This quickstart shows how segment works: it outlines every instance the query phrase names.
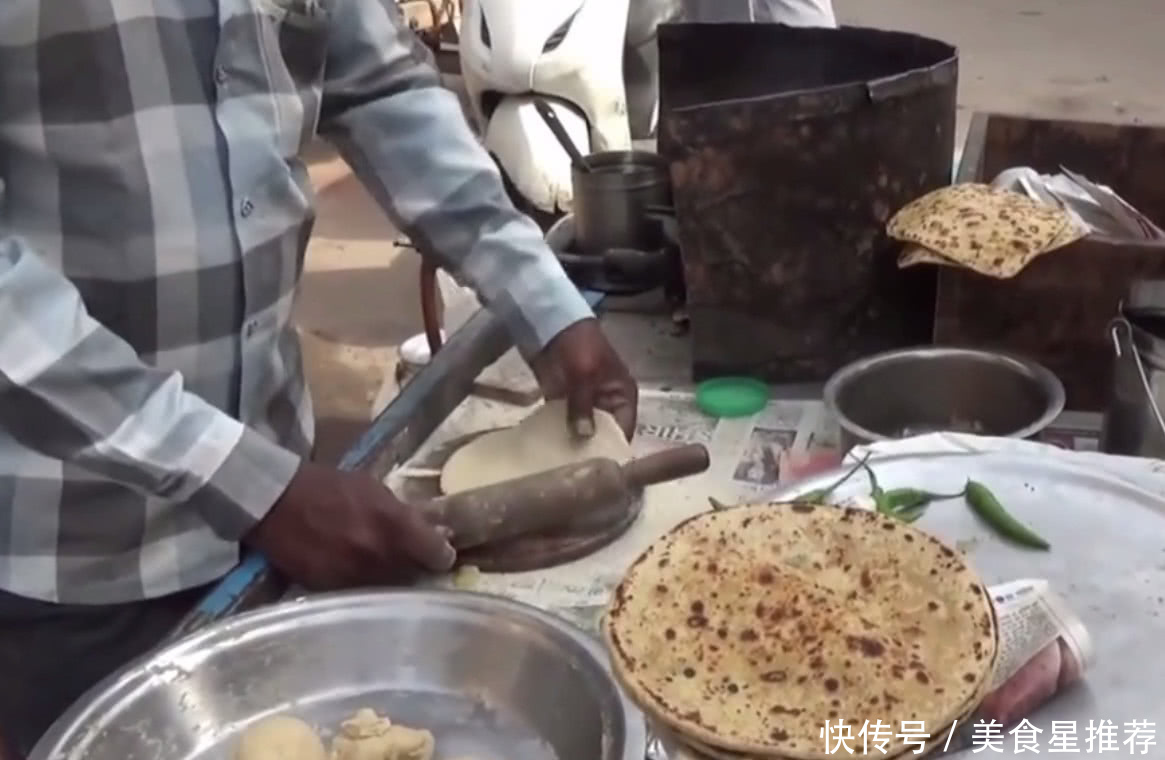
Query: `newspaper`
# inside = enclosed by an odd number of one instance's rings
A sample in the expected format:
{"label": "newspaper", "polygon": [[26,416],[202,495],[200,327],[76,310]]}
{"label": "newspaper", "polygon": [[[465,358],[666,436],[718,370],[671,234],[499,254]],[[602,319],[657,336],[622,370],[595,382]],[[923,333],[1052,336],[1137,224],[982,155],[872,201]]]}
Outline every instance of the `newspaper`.
{"label": "newspaper", "polygon": [[[650,543],[683,520],[710,509],[709,498],[729,504],[764,499],[779,486],[839,466],[838,428],[820,401],[774,399],[752,417],[717,420],[698,411],[690,391],[642,389],[633,453],[639,457],[669,446],[700,442],[709,448],[712,464],[707,473],[647,489],[641,516],[621,538],[590,555],[564,565],[531,572],[482,575],[473,582],[474,590],[499,594],[558,612],[585,628],[591,628],[627,568]],[[431,466],[413,464],[427,461],[428,453],[450,440],[480,430],[517,423],[530,409],[472,397],[432,436],[408,464],[388,476],[386,483],[395,488],[400,477],[432,476]],[[1043,435],[1043,441],[1074,450],[1095,451],[1099,433],[1100,415],[1067,412]],[[441,587],[456,586],[454,578],[435,581]]]}
{"label": "newspaper", "polygon": [[1090,637],[1082,622],[1044,580],[1024,579],[989,587],[998,618],[1000,649],[991,690],[971,716],[955,726],[943,749],[947,753],[985,746],[989,737],[1002,737],[1065,688],[1079,681],[1093,661],[1094,648]]}
{"label": "newspaper", "polygon": [[[661,444],[699,442],[709,446],[713,463],[713,476],[707,485],[715,489],[707,495],[729,503],[764,497],[778,486],[839,466],[841,457],[837,424],[819,400],[772,400],[757,414],[744,418],[715,420],[699,412],[690,392],[644,390],[641,395],[638,436],[649,451]],[[1067,411],[1038,437],[1041,442],[1076,451],[1097,451],[1101,414]]]}

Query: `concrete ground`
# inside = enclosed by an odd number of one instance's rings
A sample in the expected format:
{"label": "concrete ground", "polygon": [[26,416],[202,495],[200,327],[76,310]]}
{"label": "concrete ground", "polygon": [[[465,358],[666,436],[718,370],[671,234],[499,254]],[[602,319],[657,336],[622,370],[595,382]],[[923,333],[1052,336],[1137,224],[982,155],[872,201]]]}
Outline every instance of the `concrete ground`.
{"label": "concrete ground", "polygon": [[1070,119],[1155,124],[1165,124],[1165,102],[1157,73],[1165,60],[1159,3],[1154,0],[946,0],[834,0],[843,23],[910,30],[952,42],[960,49],[960,109],[964,118],[970,110],[987,110]]}
{"label": "concrete ground", "polygon": [[[1165,99],[1158,81],[1165,66],[1165,46],[1161,41],[1160,0],[834,0],[844,23],[914,31],[953,42],[961,49],[960,124],[964,130],[973,110],[986,110],[1074,119],[1165,125]],[[385,401],[376,397],[395,366],[397,344],[420,329],[416,254],[393,244],[400,236],[361,189],[340,159],[322,149],[312,159],[312,174],[319,196],[319,221],[309,253],[297,316],[303,337],[309,377],[316,400],[321,456],[336,457]]]}

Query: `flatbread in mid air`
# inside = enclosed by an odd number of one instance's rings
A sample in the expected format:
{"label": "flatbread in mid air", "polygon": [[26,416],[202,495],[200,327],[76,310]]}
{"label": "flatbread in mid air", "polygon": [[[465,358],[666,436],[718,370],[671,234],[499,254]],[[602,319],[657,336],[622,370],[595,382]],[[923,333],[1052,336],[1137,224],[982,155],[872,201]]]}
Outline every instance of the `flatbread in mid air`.
{"label": "flatbread in mid air", "polygon": [[913,249],[906,251],[898,264],[903,267],[921,263],[940,263],[964,267],[988,276],[1003,278],[1014,277],[1037,257],[1080,238],[1083,233],[1064,210],[1041,203],[1019,193],[982,184],[968,183],[941,188],[912,201],[896,213],[887,224],[887,232],[891,237],[924,249],[921,253]]}
{"label": "flatbread in mid air", "polygon": [[453,453],[442,469],[441,488],[444,494],[451,494],[541,472],[595,457],[606,457],[622,464],[632,459],[631,447],[618,423],[612,415],[597,408],[594,412],[595,432],[590,439],[577,439],[568,425],[565,402],[551,400],[513,427],[485,434],[471,441]]}
{"label": "flatbread in mid air", "polygon": [[[898,258],[898,267],[903,269],[923,264],[928,264],[951,267],[961,267],[958,262],[940,255],[922,246],[910,244],[905,246]],[[1059,249],[1085,237],[1088,233],[1085,229],[1075,224],[1069,224],[1048,247],[1046,253]]]}
{"label": "flatbread in mid air", "polygon": [[[923,721],[926,727],[947,726],[974,706],[993,674],[998,646],[997,622],[986,587],[957,552],[916,528],[872,512],[824,505],[788,504],[747,506],[705,513],[684,522],[655,543],[634,563],[617,589],[601,628],[619,681],[645,712],[691,743],[736,753],[803,760],[828,760],[821,732],[828,720],[859,726],[878,719],[897,727],[904,721]],[[892,757],[908,748],[896,735],[880,757]]]}
{"label": "flatbread in mid air", "polygon": [[903,269],[923,264],[929,264],[941,266],[958,267],[958,263],[951,259],[946,258],[922,246],[912,244],[905,246],[898,258],[898,267]]}

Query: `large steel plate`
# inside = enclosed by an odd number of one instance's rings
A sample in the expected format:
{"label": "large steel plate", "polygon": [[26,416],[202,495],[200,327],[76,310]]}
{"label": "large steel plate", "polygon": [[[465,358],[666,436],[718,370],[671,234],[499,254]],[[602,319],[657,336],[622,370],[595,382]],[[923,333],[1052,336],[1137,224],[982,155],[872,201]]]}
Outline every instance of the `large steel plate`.
{"label": "large steel plate", "polygon": [[[1017,546],[1000,537],[959,499],[933,503],[916,526],[962,549],[988,584],[1023,578],[1045,578],[1082,619],[1091,636],[1096,656],[1082,683],[1059,695],[1029,718],[1048,738],[1052,721],[1076,721],[1081,748],[1089,721],[1111,720],[1123,739],[1126,722],[1149,721],[1165,729],[1165,536],[1165,494],[1097,466],[1023,451],[882,455],[868,461],[883,488],[914,487],[942,493],[959,492],[969,477],[988,486],[1008,510],[1051,542],[1051,551],[1041,552]],[[774,500],[788,500],[831,484],[850,467],[848,462],[842,469],[812,477],[774,494]],[[839,487],[829,500],[839,502],[869,495],[869,481],[860,473]]]}
{"label": "large steel plate", "polygon": [[285,713],[306,719],[328,739],[342,720],[361,707],[371,707],[401,723],[431,729],[436,739],[438,760],[470,756],[476,760],[643,760],[646,732],[641,714],[618,692],[599,643],[555,617],[519,603],[480,594],[428,591],[404,591],[329,595],[288,602],[222,621],[159,651],[107,680],[64,715],[36,747],[29,760],[229,760],[240,733],[251,723],[270,714]]}

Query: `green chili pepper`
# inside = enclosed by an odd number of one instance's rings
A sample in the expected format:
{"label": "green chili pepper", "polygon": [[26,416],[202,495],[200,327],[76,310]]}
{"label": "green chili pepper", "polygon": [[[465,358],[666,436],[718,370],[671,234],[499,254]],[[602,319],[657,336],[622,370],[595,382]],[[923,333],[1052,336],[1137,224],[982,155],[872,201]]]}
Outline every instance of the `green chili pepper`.
{"label": "green chili pepper", "polygon": [[897,488],[885,491],[882,496],[885,507],[885,513],[907,523],[913,523],[919,519],[933,501],[962,497],[963,491],[956,494],[940,494],[912,488]]}
{"label": "green chili pepper", "polygon": [[885,491],[884,496],[888,509],[893,512],[928,506],[931,502],[964,497],[965,491],[952,494],[943,494],[910,488],[897,488]]}
{"label": "green chili pepper", "polygon": [[860,462],[849,470],[839,479],[825,488],[815,490],[802,495],[796,500],[804,502],[823,502],[833,492],[864,466],[870,454],[867,454]]}
{"label": "green chili pepper", "polygon": [[910,508],[902,509],[894,512],[892,516],[905,523],[912,523],[916,521],[926,512],[926,504]]}
{"label": "green chili pepper", "polygon": [[965,499],[974,512],[1000,534],[1028,547],[1045,550],[1050,549],[1050,544],[1007,512],[988,488],[977,482],[968,479],[965,489]]}
{"label": "green chili pepper", "polygon": [[886,498],[885,492],[881,487],[873,470],[868,465],[863,462],[863,465],[868,475],[870,483],[870,495],[875,505],[875,510],[879,513],[888,515],[892,513],[892,509]]}

